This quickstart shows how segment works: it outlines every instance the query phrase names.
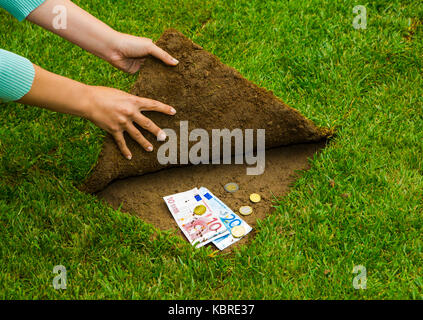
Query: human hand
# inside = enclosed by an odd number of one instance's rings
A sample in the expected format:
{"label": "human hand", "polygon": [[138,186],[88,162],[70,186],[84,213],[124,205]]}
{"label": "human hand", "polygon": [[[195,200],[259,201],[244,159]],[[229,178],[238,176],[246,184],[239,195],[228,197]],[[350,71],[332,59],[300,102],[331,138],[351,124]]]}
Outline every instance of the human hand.
{"label": "human hand", "polygon": [[106,59],[112,65],[124,71],[132,74],[137,72],[140,68],[143,57],[151,55],[159,59],[165,63],[172,66],[176,66],[179,62],[166,52],[153,43],[151,39],[120,33],[115,33],[112,48]]}
{"label": "human hand", "polygon": [[119,90],[110,88],[93,86],[89,88],[89,106],[83,116],[98,126],[111,134],[114,138],[120,150],[125,157],[130,160],[132,155],[126,144],[123,133],[125,131],[147,151],[152,151],[154,146],[147,140],[135,126],[134,122],[145,129],[156,135],[158,141],[163,141],[167,138],[165,132],[158,127],[155,123],[141,113],[141,111],[155,111],[164,113],[169,115],[173,115],[177,112],[173,107],[157,101],[132,95]]}
{"label": "human hand", "polygon": [[[107,61],[116,67],[129,73],[134,73],[138,71],[143,57],[151,55],[161,60],[168,65],[177,65],[178,61],[154,44],[151,39],[133,36],[116,31],[85,11],[69,0],[46,0],[43,4],[29,14],[27,20],[37,24],[53,32],[101,58]],[[51,22],[53,17],[52,13],[58,5],[66,7],[67,24],[65,28],[55,28]]]}

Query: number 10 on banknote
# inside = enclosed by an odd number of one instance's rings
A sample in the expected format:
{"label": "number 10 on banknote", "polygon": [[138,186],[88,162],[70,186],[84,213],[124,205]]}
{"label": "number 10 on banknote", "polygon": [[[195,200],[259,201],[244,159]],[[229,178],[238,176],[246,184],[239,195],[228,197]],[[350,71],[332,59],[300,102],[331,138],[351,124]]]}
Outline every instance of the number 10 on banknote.
{"label": "number 10 on banknote", "polygon": [[198,248],[216,239],[229,233],[227,229],[217,215],[212,211],[199,193],[198,189],[194,187],[194,189],[184,192],[164,197],[164,199],[173,217],[184,234],[191,244]]}

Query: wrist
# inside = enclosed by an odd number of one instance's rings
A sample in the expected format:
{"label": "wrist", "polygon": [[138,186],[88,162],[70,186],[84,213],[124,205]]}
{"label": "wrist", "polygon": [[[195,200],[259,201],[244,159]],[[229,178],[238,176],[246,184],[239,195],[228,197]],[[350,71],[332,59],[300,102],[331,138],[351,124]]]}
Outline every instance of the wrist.
{"label": "wrist", "polygon": [[81,83],[80,93],[80,97],[78,100],[79,102],[77,108],[77,113],[76,115],[89,120],[92,119],[92,113],[95,106],[95,102],[94,95],[95,87],[90,85],[82,84]]}
{"label": "wrist", "polygon": [[120,57],[121,50],[122,44],[122,36],[123,34],[119,32],[112,29],[110,36],[107,37],[107,42],[104,54],[102,58],[106,61],[110,63],[111,63],[115,60]]}

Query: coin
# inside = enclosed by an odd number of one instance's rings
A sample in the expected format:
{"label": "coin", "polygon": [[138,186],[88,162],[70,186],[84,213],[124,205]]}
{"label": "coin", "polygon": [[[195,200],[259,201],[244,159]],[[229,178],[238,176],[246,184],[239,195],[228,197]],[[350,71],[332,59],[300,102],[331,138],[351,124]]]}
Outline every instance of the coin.
{"label": "coin", "polygon": [[240,214],[241,214],[245,216],[250,215],[253,211],[251,207],[249,206],[241,206],[239,210]]}
{"label": "coin", "polygon": [[237,184],[233,182],[229,182],[231,183],[227,183],[224,187],[224,189],[228,192],[232,193],[235,192],[239,190],[239,188],[238,184]]}
{"label": "coin", "polygon": [[232,236],[236,238],[240,238],[245,235],[246,230],[245,229],[243,226],[236,226],[232,228],[231,231]]}
{"label": "coin", "polygon": [[261,201],[261,196],[258,194],[256,193],[254,193],[250,195],[250,199],[253,203],[257,203]]}
{"label": "coin", "polygon": [[206,207],[203,205],[199,205],[194,208],[194,213],[197,215],[203,215],[206,211]]}

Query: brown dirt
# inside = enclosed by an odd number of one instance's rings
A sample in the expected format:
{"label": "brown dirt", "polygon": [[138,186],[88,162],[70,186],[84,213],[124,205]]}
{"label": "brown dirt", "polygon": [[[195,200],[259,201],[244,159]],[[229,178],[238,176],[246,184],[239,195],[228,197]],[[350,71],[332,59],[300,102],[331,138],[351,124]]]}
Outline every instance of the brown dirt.
{"label": "brown dirt", "polygon": [[[308,168],[308,159],[324,146],[326,140],[331,134],[331,130],[316,127],[312,122],[274,96],[272,92],[260,88],[243,78],[236,70],[221,63],[219,59],[185,37],[176,30],[167,30],[156,43],[180,61],[177,67],[169,67],[153,58],[148,58],[144,61],[139,77],[132,90],[133,94],[158,100],[174,106],[178,112],[174,117],[152,112],[147,116],[162,128],[172,128],[179,134],[179,121],[189,121],[189,130],[200,128],[206,129],[211,137],[211,129],[266,129],[266,148],[273,148],[266,151],[266,168],[263,175],[256,176],[246,175],[246,165],[203,165],[180,167],[163,166],[158,163],[156,152],[161,143],[156,141],[155,137],[141,129],[142,133],[153,143],[154,151],[148,154],[127,135],[127,143],[133,154],[131,162],[122,156],[110,135],[106,137],[99,159],[91,175],[81,188],[85,192],[95,193],[116,208],[122,205],[122,210],[140,216],[143,220],[163,229],[178,229],[176,224],[161,197],[197,187],[206,187],[236,212],[241,205],[250,204],[253,208],[254,214],[244,218],[252,227],[268,213],[272,212],[272,200],[287,193],[289,185],[295,180],[294,171]],[[222,186],[229,182],[239,183],[240,190],[233,194],[225,192]],[[260,193],[263,200],[257,204],[251,204],[249,200],[249,194],[255,192]],[[237,243],[244,243],[251,235]]]}
{"label": "brown dirt", "polygon": [[[234,69],[220,62],[218,58],[203,49],[176,30],[167,30],[156,43],[181,62],[175,67],[166,66],[156,59],[150,57],[146,59],[140,71],[140,75],[132,90],[133,94],[158,100],[176,107],[177,113],[174,117],[153,112],[146,115],[162,128],[172,128],[179,134],[179,122],[189,120],[189,131],[195,128],[203,128],[211,134],[211,129],[266,129],[266,148],[309,142],[318,142],[331,134],[329,130],[316,127],[311,121],[302,116],[299,112],[285,104],[270,92],[253,84],[244,78]],[[81,190],[91,193],[103,190],[112,180],[153,172],[165,167],[157,162],[156,152],[160,144],[152,134],[141,129],[146,138],[152,142],[155,151],[150,153],[146,152],[126,134],[127,144],[133,154],[133,160],[128,160],[123,157],[110,135],[106,137],[98,162],[88,180],[81,186]]]}
{"label": "brown dirt", "polygon": [[[263,219],[268,214],[272,212],[272,202],[287,193],[290,185],[296,180],[295,170],[304,170],[309,168],[308,159],[325,146],[325,142],[302,144],[266,150],[266,169],[262,175],[254,176],[245,174],[246,166],[233,164],[227,165],[200,165],[167,169],[141,176],[117,180],[97,194],[99,198],[104,199],[116,209],[120,207],[122,211],[131,213],[140,217],[145,221],[163,230],[175,229],[183,237],[183,233],[179,230],[162,197],[194,188],[204,186],[225,203],[236,213],[241,205],[250,205],[253,209],[253,214],[242,218],[254,229],[249,235],[227,249],[233,248],[248,241],[254,234],[257,219]],[[226,192],[223,187],[227,182],[236,182],[240,187],[238,191],[234,193]],[[263,199],[258,203],[251,203],[248,196],[252,193],[259,193]]]}

